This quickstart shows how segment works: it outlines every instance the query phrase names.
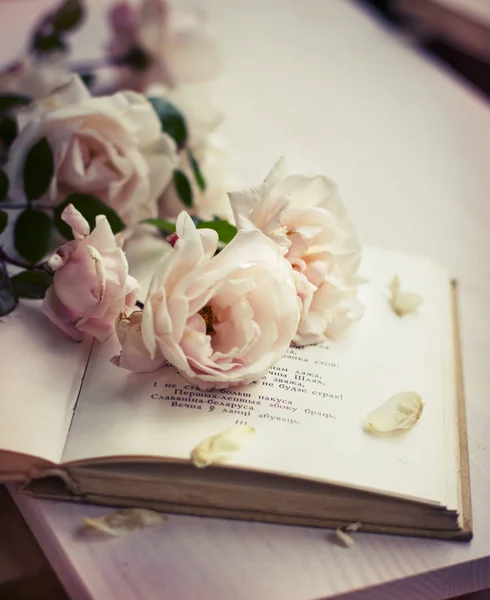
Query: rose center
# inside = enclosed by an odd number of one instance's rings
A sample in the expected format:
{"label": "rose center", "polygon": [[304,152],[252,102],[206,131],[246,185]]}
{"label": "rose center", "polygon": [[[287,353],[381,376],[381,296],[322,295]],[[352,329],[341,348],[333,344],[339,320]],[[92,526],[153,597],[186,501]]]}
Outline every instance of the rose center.
{"label": "rose center", "polygon": [[203,319],[205,323],[206,327],[206,335],[212,335],[216,333],[214,326],[219,322],[215,315],[214,315],[212,307],[208,304],[201,309],[198,313]]}

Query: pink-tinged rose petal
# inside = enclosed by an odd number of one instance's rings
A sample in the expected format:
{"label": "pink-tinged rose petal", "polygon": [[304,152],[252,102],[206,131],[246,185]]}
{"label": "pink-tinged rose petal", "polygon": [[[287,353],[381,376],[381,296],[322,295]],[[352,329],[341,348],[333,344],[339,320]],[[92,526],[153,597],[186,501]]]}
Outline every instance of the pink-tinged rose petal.
{"label": "pink-tinged rose petal", "polygon": [[363,314],[357,299],[358,273],[361,255],[361,248],[355,229],[339,196],[334,183],[325,177],[309,177],[301,175],[285,175],[284,162],[282,158],[260,186],[229,194],[237,228],[243,230],[258,229],[276,243],[295,270],[295,279],[298,295],[302,303],[302,318],[293,341],[299,345],[323,342],[327,337],[336,337]]}
{"label": "pink-tinged rose petal", "polygon": [[64,220],[71,226],[76,239],[65,244],[47,262],[55,271],[52,286],[48,289],[43,305],[44,313],[66,333],[78,341],[86,334],[91,335],[102,342],[114,332],[115,318],[121,311],[134,306],[138,285],[135,279],[128,275],[128,265],[124,252],[118,247],[110,226],[105,216],[97,216],[95,229],[90,233],[85,219],[72,205],[68,205],[63,214]]}
{"label": "pink-tinged rose petal", "polygon": [[62,220],[70,226],[72,230],[75,239],[82,239],[90,234],[90,228],[88,223],[81,213],[75,209],[73,205],[69,204],[64,210],[61,216]]}
{"label": "pink-tinged rose petal", "polygon": [[[132,342],[129,336],[120,337],[123,357],[134,351],[127,346],[143,343],[149,358],[163,357],[176,367],[183,376],[203,389],[243,384],[260,378],[286,351],[297,329],[300,316],[301,303],[296,293],[295,276],[291,266],[282,256],[276,245],[258,230],[241,232],[217,255],[210,251],[217,248],[217,237],[212,230],[197,230],[189,215],[183,213],[177,218],[176,231],[179,239],[173,251],[164,256],[150,286],[141,320],[141,339]],[[120,366],[131,369],[127,362],[123,364],[119,361]]]}
{"label": "pink-tinged rose petal", "polygon": [[115,330],[122,348],[120,355],[112,358],[111,361],[116,366],[136,372],[150,372],[159,368],[164,364],[164,359],[160,356],[151,358],[141,336],[142,311],[134,311],[128,317],[123,313],[117,316]]}

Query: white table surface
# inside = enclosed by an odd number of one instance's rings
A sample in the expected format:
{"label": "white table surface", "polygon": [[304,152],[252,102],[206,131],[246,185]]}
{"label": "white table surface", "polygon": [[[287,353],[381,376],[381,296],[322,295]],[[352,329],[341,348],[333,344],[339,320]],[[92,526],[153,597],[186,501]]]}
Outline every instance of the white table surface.
{"label": "white table surface", "polygon": [[[102,514],[107,509],[28,499],[14,494],[15,499],[60,578],[73,598],[96,600],[126,599],[303,600],[338,598],[345,600],[438,600],[490,586],[490,463],[489,459],[490,401],[490,160],[490,111],[488,103],[477,93],[384,30],[356,5],[340,0],[206,0],[206,7],[224,55],[223,71],[215,86],[217,104],[227,112],[223,130],[235,154],[237,171],[246,184],[258,183],[281,153],[286,155],[293,169],[322,172],[337,180],[366,243],[424,254],[447,265],[461,283],[461,313],[464,368],[467,398],[475,536],[470,544],[359,534],[353,549],[340,548],[324,530],[171,515],[164,525],[109,542],[86,540],[77,533],[82,516]],[[81,34],[76,47],[84,57],[96,53],[103,28],[99,3],[93,2],[93,26]],[[10,30],[0,43],[3,49],[20,38]],[[12,2],[0,3],[0,25],[4,30],[4,7]]]}

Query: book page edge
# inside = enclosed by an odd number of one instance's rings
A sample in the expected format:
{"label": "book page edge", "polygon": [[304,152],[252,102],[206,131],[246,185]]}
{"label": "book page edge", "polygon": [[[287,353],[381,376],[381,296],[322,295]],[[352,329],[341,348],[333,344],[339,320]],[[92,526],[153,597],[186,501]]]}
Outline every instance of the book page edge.
{"label": "book page edge", "polygon": [[473,534],[472,527],[472,511],[469,458],[468,437],[463,374],[460,324],[458,298],[458,282],[454,278],[451,282],[451,294],[453,318],[454,352],[457,404],[458,434],[459,456],[459,466],[461,493],[461,513],[460,517],[461,527],[461,533],[466,539],[470,540]]}

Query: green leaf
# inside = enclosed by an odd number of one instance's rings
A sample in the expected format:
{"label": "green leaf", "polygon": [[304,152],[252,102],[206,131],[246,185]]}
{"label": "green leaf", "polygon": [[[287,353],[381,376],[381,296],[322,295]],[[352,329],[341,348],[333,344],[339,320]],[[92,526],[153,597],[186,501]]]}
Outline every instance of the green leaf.
{"label": "green leaf", "polygon": [[83,4],[78,0],[65,0],[65,1],[52,17],[52,26],[56,32],[64,32],[72,30],[79,25],[84,16],[84,11]]}
{"label": "green leaf", "polygon": [[227,221],[219,219],[215,219],[214,221],[205,222],[201,222],[196,225],[197,229],[201,229],[206,228],[215,230],[218,234],[219,240],[225,244],[227,244],[233,239],[237,232],[236,227]]}
{"label": "green leaf", "polygon": [[14,227],[14,242],[17,252],[30,263],[34,264],[40,261],[49,251],[52,235],[52,222],[49,216],[42,211],[33,209],[25,209],[18,217]]}
{"label": "green leaf", "polygon": [[18,274],[11,278],[11,283],[13,292],[17,298],[40,299],[44,298],[47,289],[52,285],[53,279],[53,275],[43,271],[26,270]]}
{"label": "green leaf", "polygon": [[188,178],[185,173],[179,170],[175,170],[173,176],[173,180],[177,194],[179,198],[186,207],[191,208],[193,204],[193,193],[191,185]]}
{"label": "green leaf", "polygon": [[23,174],[23,181],[25,194],[28,200],[38,200],[48,189],[52,179],[54,171],[54,159],[52,151],[47,139],[43,137],[31,148],[25,160]]}
{"label": "green leaf", "polygon": [[7,112],[13,108],[19,108],[28,104],[32,101],[29,97],[22,95],[10,93],[0,94],[0,112]]}
{"label": "green leaf", "polygon": [[190,149],[188,149],[187,152],[188,157],[195,179],[198,186],[200,190],[204,192],[206,188],[206,183],[199,165],[195,157]]}
{"label": "green leaf", "polygon": [[73,239],[72,231],[70,227],[62,220],[61,216],[67,205],[72,204],[85,218],[89,224],[92,231],[95,226],[97,215],[105,215],[107,218],[114,234],[116,234],[125,229],[125,224],[116,212],[95,196],[88,194],[72,194],[66,198],[63,202],[54,209],[54,224],[57,230],[67,239]]}
{"label": "green leaf", "polygon": [[66,43],[56,34],[52,34],[44,35],[39,33],[34,36],[32,44],[32,50],[38,54],[48,54],[52,52],[66,52],[68,48]]}
{"label": "green leaf", "polygon": [[17,301],[13,292],[10,281],[6,266],[4,261],[0,259],[0,317],[4,316],[11,312],[17,306]]}
{"label": "green leaf", "polygon": [[0,118],[0,139],[4,146],[8,149],[18,134],[18,127],[17,122],[15,118],[8,116],[4,116],[6,117]]}
{"label": "green leaf", "polygon": [[149,224],[153,225],[159,229],[163,231],[172,233],[175,232],[176,228],[175,224],[169,221],[161,219],[147,219],[140,222],[142,224]]}
{"label": "green leaf", "polygon": [[149,97],[148,99],[160,120],[163,131],[173,138],[176,143],[178,148],[181,149],[186,145],[188,137],[187,125],[183,116],[177,108],[165,99],[158,97]]}
{"label": "green leaf", "polygon": [[0,202],[4,201],[7,199],[8,195],[9,185],[9,181],[7,176],[5,172],[1,168],[0,170]]}
{"label": "green leaf", "polygon": [[116,60],[117,64],[122,64],[128,66],[136,71],[142,71],[147,70],[151,63],[151,57],[144,49],[139,46],[135,46],[126,53],[122,58],[117,61]]}
{"label": "green leaf", "polygon": [[92,72],[85,72],[78,75],[86,87],[90,89],[90,88],[93,84],[95,81],[96,77],[94,73]]}
{"label": "green leaf", "polygon": [[0,234],[2,234],[5,230],[7,226],[8,222],[8,214],[6,211],[0,210]]}

